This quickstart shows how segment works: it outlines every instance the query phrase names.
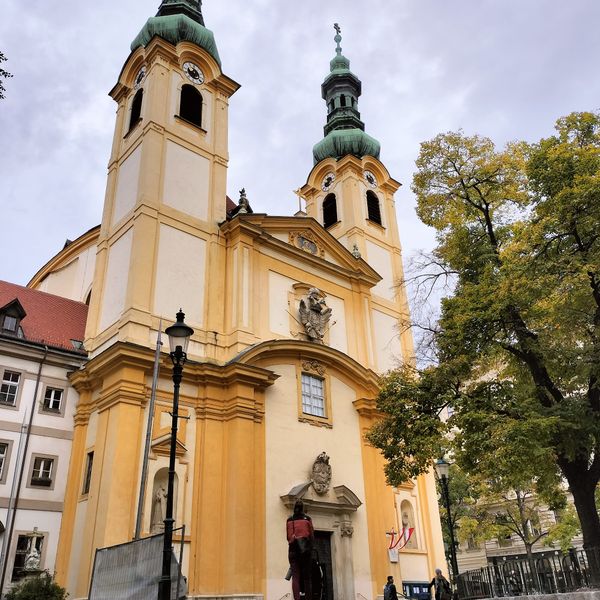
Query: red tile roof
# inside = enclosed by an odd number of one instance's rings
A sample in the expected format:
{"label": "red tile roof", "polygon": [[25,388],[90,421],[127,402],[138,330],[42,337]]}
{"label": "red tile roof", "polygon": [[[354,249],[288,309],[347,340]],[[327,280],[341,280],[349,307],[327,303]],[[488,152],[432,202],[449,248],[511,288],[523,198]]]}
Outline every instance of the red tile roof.
{"label": "red tile roof", "polygon": [[25,310],[26,316],[21,320],[20,325],[26,340],[76,352],[71,340],[79,340],[83,342],[88,309],[86,304],[0,280],[0,309],[17,299]]}

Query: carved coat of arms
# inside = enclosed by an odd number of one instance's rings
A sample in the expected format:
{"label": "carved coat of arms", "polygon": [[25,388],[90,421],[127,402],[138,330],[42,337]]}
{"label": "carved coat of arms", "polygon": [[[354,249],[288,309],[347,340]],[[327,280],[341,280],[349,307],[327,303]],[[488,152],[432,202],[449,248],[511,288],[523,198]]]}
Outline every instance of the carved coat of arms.
{"label": "carved coat of arms", "polygon": [[316,288],[310,288],[306,300],[302,299],[299,305],[299,310],[300,320],[310,341],[322,343],[332,311],[327,305],[320,291]]}
{"label": "carved coat of arms", "polygon": [[332,469],[330,463],[329,464],[330,458],[325,452],[322,452],[315,461],[312,468],[311,478],[311,482],[315,491],[319,495],[324,495],[329,491],[332,475]]}

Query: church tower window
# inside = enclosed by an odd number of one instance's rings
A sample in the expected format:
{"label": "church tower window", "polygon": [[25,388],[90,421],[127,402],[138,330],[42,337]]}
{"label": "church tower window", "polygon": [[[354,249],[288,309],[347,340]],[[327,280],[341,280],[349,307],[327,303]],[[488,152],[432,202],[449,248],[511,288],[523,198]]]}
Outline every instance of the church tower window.
{"label": "church tower window", "polygon": [[192,85],[187,84],[182,87],[180,105],[180,112],[179,116],[191,123],[200,127],[202,126],[202,96],[198,90]]}
{"label": "church tower window", "polygon": [[129,130],[130,131],[136,126],[138,122],[141,118],[141,112],[143,96],[143,90],[139,89],[136,93],[132,102]]}
{"label": "church tower window", "polygon": [[367,201],[368,219],[369,220],[380,225],[382,225],[381,213],[379,200],[375,193],[369,190],[366,194]]}
{"label": "church tower window", "polygon": [[338,222],[337,210],[337,206],[335,194],[332,193],[327,195],[323,202],[323,225],[326,229]]}

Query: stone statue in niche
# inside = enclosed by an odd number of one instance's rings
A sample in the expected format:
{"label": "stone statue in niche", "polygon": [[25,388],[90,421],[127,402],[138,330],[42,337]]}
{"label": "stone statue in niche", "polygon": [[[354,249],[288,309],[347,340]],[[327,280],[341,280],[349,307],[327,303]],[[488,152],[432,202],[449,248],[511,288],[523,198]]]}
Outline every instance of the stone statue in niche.
{"label": "stone statue in niche", "polygon": [[412,507],[409,502],[403,501],[401,505],[401,519],[402,529],[401,534],[403,541],[403,547],[410,548],[416,548],[416,543],[414,535],[415,527],[414,515]]}
{"label": "stone statue in niche", "polygon": [[311,482],[315,491],[319,495],[325,495],[329,490],[332,477],[332,469],[330,463],[330,457],[324,452],[322,452],[315,461],[312,468],[311,477]]}
{"label": "stone statue in niche", "polygon": [[164,521],[166,513],[166,506],[167,492],[164,486],[160,485],[154,492],[152,502],[151,520],[150,533],[162,533],[164,530]]}
{"label": "stone statue in niche", "polygon": [[323,338],[326,332],[329,321],[331,317],[332,309],[328,307],[322,294],[317,288],[310,288],[306,300],[302,299],[299,306],[300,322],[304,326],[306,334],[310,341],[318,343],[323,343]]}
{"label": "stone statue in niche", "polygon": [[29,571],[38,571],[40,567],[41,558],[40,553],[35,546],[32,545],[32,547],[26,557],[25,560],[24,570]]}

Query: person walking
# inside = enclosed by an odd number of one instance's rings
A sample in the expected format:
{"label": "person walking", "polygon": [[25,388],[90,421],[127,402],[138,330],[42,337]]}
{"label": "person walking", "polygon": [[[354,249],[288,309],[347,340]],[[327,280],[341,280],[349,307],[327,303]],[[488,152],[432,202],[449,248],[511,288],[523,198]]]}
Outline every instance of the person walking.
{"label": "person walking", "polygon": [[398,596],[396,588],[394,581],[393,576],[387,576],[387,582],[384,587],[384,600],[398,600]]}
{"label": "person walking", "polygon": [[443,575],[441,569],[435,569],[435,575],[429,585],[429,588],[434,587],[435,589],[435,600],[452,600],[452,595],[451,586],[449,582]]}
{"label": "person walking", "polygon": [[287,519],[286,528],[288,547],[288,556],[292,578],[292,588],[294,600],[312,600],[312,571],[311,567],[314,542],[314,530],[311,518],[304,511],[303,500],[297,499],[294,505],[293,514]]}

